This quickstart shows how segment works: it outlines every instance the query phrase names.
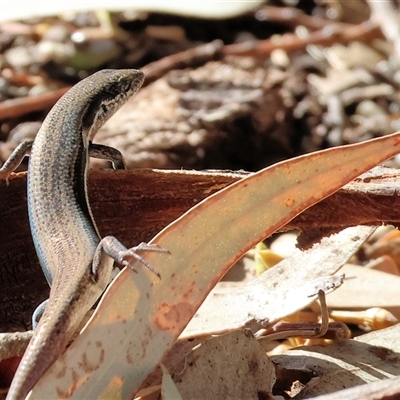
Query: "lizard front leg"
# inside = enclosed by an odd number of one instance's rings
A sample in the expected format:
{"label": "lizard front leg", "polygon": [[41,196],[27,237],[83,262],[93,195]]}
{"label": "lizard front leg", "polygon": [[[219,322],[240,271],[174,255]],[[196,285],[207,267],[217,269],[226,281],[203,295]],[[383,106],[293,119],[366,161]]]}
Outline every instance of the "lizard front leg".
{"label": "lizard front leg", "polygon": [[8,185],[8,179],[11,173],[14,172],[21,163],[25,156],[29,155],[33,144],[33,140],[27,139],[19,144],[14,150],[6,161],[0,169],[0,179],[6,180]]}

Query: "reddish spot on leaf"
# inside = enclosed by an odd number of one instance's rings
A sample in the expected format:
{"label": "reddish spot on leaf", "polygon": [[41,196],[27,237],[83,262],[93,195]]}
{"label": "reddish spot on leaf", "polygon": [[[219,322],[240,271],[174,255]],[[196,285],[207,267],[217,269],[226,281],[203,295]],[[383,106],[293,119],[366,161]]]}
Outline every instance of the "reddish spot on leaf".
{"label": "reddish spot on leaf", "polygon": [[154,322],[157,327],[161,330],[167,330],[173,332],[179,330],[178,335],[182,329],[179,329],[179,321],[186,320],[192,316],[196,310],[194,306],[188,302],[180,302],[174,305],[170,305],[166,303],[161,304],[155,317]]}

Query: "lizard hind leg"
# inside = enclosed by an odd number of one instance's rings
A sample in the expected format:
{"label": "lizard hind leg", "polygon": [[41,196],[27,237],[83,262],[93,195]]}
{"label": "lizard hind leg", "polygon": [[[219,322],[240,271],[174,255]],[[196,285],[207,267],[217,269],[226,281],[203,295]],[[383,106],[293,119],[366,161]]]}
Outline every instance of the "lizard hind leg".
{"label": "lizard hind leg", "polygon": [[36,308],[32,315],[32,329],[35,330],[38,324],[40,319],[44,313],[44,312],[49,301],[49,299],[46,299]]}
{"label": "lizard hind leg", "polygon": [[[161,278],[160,273],[153,268],[151,264],[144,259],[138,252],[145,251],[152,251],[156,252],[169,253],[167,249],[160,248],[158,245],[154,244],[141,243],[137,246],[128,249],[120,242],[115,237],[111,236],[105,236],[101,241],[98,247],[99,249],[100,245],[102,249],[105,253],[119,264],[125,266],[132,267],[132,259],[140,262],[148,268],[152,272],[160,278]],[[93,266],[96,264],[94,259]]]}

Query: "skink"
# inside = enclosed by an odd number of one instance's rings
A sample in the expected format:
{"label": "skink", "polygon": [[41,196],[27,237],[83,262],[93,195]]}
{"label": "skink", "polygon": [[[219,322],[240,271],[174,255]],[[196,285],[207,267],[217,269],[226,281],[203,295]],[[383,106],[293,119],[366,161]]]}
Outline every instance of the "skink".
{"label": "skink", "polygon": [[47,116],[34,142],[23,142],[0,169],[0,179],[6,179],[31,149],[28,173],[28,208],[31,231],[38,258],[51,288],[47,305],[18,368],[6,399],[24,399],[42,375],[63,352],[82,318],[102,294],[110,279],[114,260],[122,265],[130,265],[135,259],[152,268],[137,252],[142,251],[165,251],[157,246],[142,244],[127,250],[116,238],[109,236],[101,239],[91,213],[88,201],[86,184],[89,156],[110,159],[115,168],[124,168],[123,158],[118,150],[91,142],[98,129],[134,94],[138,91],[144,80],[144,74],[137,70],[103,70],[92,75],[77,84],[60,99]]}

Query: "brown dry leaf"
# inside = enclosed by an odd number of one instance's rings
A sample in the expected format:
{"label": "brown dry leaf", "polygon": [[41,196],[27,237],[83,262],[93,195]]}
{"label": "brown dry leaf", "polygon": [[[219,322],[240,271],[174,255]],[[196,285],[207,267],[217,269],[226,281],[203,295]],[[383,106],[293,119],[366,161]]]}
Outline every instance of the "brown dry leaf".
{"label": "brown dry leaf", "polygon": [[354,265],[346,265],[342,268],[341,272],[345,273],[346,277],[344,284],[334,293],[328,294],[327,299],[328,308],[337,309],[367,309],[373,307],[380,307],[389,311],[398,318],[400,318],[400,298],[399,293],[400,281],[400,277],[391,274]]}
{"label": "brown dry leaf", "polygon": [[[337,391],[354,386],[387,378],[393,378],[400,375],[400,324],[396,326],[367,334],[354,339],[325,346],[320,345],[291,350],[282,355],[270,357],[277,369],[277,384],[281,390],[290,389],[291,383],[296,379],[307,385],[296,399],[303,399]],[[336,399],[346,398],[338,392]]]}
{"label": "brown dry leaf", "polygon": [[333,283],[328,276],[338,271],[376,228],[361,226],[346,229],[336,234],[324,239],[309,250],[303,252],[297,248],[292,255],[265,272],[256,279],[235,292],[227,295],[211,295],[207,298],[181,335],[180,339],[217,333],[250,326],[255,329],[272,324],[282,318],[299,310],[314,301],[317,297],[318,287],[327,290],[326,283]]}
{"label": "brown dry leaf", "polygon": [[256,400],[267,397],[271,392],[276,379],[274,367],[262,347],[254,337],[249,330],[240,330],[228,334],[206,340],[200,345],[193,349],[191,353],[187,356],[184,369],[173,378],[183,399],[242,399]]}

